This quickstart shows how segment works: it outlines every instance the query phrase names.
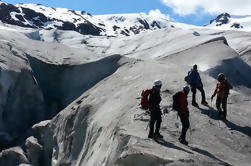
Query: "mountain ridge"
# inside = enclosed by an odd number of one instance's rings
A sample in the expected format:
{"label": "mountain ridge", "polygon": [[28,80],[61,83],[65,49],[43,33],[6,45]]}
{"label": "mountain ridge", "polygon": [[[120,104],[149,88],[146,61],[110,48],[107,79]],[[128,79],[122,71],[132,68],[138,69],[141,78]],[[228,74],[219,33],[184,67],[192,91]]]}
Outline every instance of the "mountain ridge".
{"label": "mountain ridge", "polygon": [[[184,29],[191,28],[201,28],[204,26],[196,26],[172,21],[169,17],[161,13],[157,8],[155,11],[155,15],[150,12],[148,14],[144,13],[116,14],[97,15],[93,15],[85,11],[66,9],[68,8],[57,8],[44,6],[40,4],[20,4],[14,5],[2,2],[0,4],[0,19],[3,23],[15,25],[23,27],[46,29],[47,30],[53,29],[66,30],[72,30],[84,35],[105,36],[129,36],[141,33],[150,30],[152,30],[175,27]],[[237,16],[226,13],[222,13],[212,20],[211,20],[209,24],[203,27],[214,29],[223,30],[230,30],[251,31],[251,16]]]}
{"label": "mountain ridge", "polygon": [[153,17],[149,15],[143,13],[135,14],[126,14],[126,17],[122,15],[100,15],[94,16],[84,11],[77,11],[64,8],[54,8],[48,7],[38,4],[20,4],[14,5],[1,2],[0,7],[0,20],[4,23],[25,27],[36,28],[48,29],[71,30],[76,31],[80,33],[85,35],[104,36],[128,36],[141,33],[143,31],[149,30],[160,29],[170,27],[169,20],[161,18]]}

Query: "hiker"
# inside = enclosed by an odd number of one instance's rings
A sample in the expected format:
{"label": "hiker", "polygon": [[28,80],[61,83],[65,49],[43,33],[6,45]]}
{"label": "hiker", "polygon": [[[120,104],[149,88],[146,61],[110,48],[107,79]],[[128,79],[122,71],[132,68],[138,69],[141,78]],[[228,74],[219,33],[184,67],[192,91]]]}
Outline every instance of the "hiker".
{"label": "hiker", "polygon": [[[233,88],[232,86],[227,80],[224,74],[222,73],[220,73],[217,78],[218,82],[216,86],[216,88],[213,95],[212,94],[211,99],[212,101],[214,97],[217,93],[216,105],[217,111],[218,109],[219,117],[221,117],[225,120],[226,120],[227,112],[227,99],[229,94],[229,90]],[[223,112],[222,110],[223,108]]]}
{"label": "hiker", "polygon": [[188,142],[186,140],[186,135],[187,131],[189,128],[190,127],[189,116],[188,104],[187,97],[190,90],[189,86],[185,86],[182,91],[178,92],[178,114],[180,118],[182,125],[182,129],[181,134],[178,140],[179,140],[179,142],[183,144],[188,145]]}
{"label": "hiker", "polygon": [[185,80],[186,80],[189,85],[190,83],[191,90],[193,94],[192,95],[192,105],[196,107],[198,107],[198,105],[196,101],[196,94],[197,88],[201,93],[202,99],[201,104],[206,105],[208,105],[207,101],[206,103],[204,88],[203,90],[203,84],[201,80],[200,76],[197,69],[197,65],[195,64],[191,70],[191,71],[188,72],[188,75]]}
{"label": "hiker", "polygon": [[[161,101],[160,91],[162,84],[163,83],[159,80],[155,80],[154,83],[154,85],[150,93],[149,97],[149,101],[150,119],[149,128],[150,128],[148,136],[148,138],[163,138],[159,131],[161,124],[162,121],[161,118],[162,113],[161,112],[160,105],[159,105]],[[155,132],[154,129],[154,125],[155,127]]]}

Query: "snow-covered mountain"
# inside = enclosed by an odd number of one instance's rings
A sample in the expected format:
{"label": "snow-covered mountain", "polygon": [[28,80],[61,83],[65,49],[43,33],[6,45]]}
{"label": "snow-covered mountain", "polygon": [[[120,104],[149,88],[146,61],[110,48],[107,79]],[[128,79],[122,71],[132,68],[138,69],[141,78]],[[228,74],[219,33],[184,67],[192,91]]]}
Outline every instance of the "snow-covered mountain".
{"label": "snow-covered mountain", "polygon": [[165,17],[157,17],[152,14],[148,15],[144,13],[138,14],[104,15],[97,16],[93,16],[90,14],[83,11],[76,11],[63,8],[53,8],[47,7],[37,4],[25,4],[13,5],[0,2],[0,20],[4,23],[26,27],[37,28],[49,29],[72,30],[76,31],[82,34],[93,35],[99,35],[114,36],[123,35],[128,36],[134,34],[138,34],[143,31],[150,30],[165,28],[170,26],[168,19]]}
{"label": "snow-covered mountain", "polygon": [[133,34],[138,34],[143,31],[149,30],[153,30],[167,28],[171,27],[169,20],[165,17],[154,16],[149,14],[150,15],[148,15],[144,13],[140,13],[138,14],[126,14],[106,15],[99,15],[93,16],[98,20],[102,21],[102,24],[106,25],[106,33],[109,35],[117,35],[121,34],[127,36],[129,36]]}
{"label": "snow-covered mountain", "polygon": [[65,9],[59,9],[57,10],[53,8],[46,7],[39,5],[16,5],[7,4],[3,2],[0,2],[0,20],[4,23],[21,26],[23,27],[40,28],[48,29],[55,28],[63,30],[72,30],[77,31],[83,34],[98,35],[102,32],[102,28],[96,26],[84,18],[89,16],[89,14],[81,11],[77,12]]}
{"label": "snow-covered mountain", "polygon": [[211,20],[209,25],[206,26],[210,28],[225,30],[238,30],[247,31],[251,31],[251,15],[245,16],[239,16],[231,15],[227,13],[223,13],[219,15],[213,20]]}

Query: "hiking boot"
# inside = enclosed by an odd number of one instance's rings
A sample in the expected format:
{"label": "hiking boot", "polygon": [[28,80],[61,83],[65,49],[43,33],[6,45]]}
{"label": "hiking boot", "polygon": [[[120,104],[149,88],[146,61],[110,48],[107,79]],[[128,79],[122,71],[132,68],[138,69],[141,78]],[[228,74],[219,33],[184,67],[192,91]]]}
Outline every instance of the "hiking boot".
{"label": "hiking boot", "polygon": [[222,111],[218,111],[218,116],[220,119],[223,115]]}
{"label": "hiking boot", "polygon": [[220,119],[224,121],[226,121],[226,116],[223,114],[221,114]]}
{"label": "hiking boot", "polygon": [[201,104],[204,105],[208,105],[208,102],[204,101],[202,101]]}
{"label": "hiking boot", "polygon": [[188,142],[184,139],[179,138],[179,142],[185,145],[188,145]]}
{"label": "hiking boot", "polygon": [[161,138],[162,140],[163,136],[163,134],[162,136],[159,132],[158,134],[155,134],[155,138]]}
{"label": "hiking boot", "polygon": [[192,105],[196,107],[198,107],[198,104],[196,102],[192,102]]}
{"label": "hiking boot", "polygon": [[149,133],[148,138],[153,138],[151,139],[155,138],[154,134],[150,134]]}

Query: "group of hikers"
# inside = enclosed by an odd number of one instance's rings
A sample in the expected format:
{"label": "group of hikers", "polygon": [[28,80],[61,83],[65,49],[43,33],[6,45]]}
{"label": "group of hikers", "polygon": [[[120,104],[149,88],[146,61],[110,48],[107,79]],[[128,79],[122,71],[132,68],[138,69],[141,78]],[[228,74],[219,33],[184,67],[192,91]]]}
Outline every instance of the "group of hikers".
{"label": "group of hikers", "polygon": [[[182,129],[181,134],[178,140],[181,143],[187,145],[188,143],[186,140],[186,133],[190,126],[189,117],[189,111],[187,98],[191,88],[192,94],[192,105],[198,108],[198,104],[196,101],[196,94],[197,88],[201,92],[202,98],[201,104],[208,105],[205,97],[205,93],[203,87],[202,81],[197,69],[196,63],[191,70],[185,78],[188,85],[184,86],[182,90],[173,95],[173,109],[177,111],[179,117],[182,124]],[[149,109],[150,114],[149,131],[148,138],[152,138],[154,139],[159,138],[163,138],[163,135],[160,134],[160,128],[162,120],[161,116],[162,114],[160,106],[161,98],[160,92],[162,85],[162,80],[154,80],[154,86],[150,89],[143,91],[141,95],[142,95],[141,102],[141,107],[144,107],[145,104],[143,98],[147,95],[148,104],[145,108]],[[217,79],[218,81],[216,87],[212,96],[210,97],[212,101],[217,93],[216,105],[219,115],[219,117],[225,120],[227,115],[227,99],[229,94],[229,90],[232,89],[232,85],[228,82],[224,74],[220,73]]]}

